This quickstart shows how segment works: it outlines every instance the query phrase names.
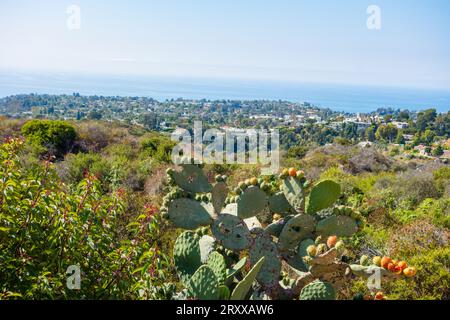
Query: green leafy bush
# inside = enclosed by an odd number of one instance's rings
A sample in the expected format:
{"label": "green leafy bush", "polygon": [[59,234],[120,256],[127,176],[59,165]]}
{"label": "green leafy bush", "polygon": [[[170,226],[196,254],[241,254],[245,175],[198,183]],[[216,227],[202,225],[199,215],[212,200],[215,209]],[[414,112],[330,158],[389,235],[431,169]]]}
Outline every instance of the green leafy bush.
{"label": "green leafy bush", "polygon": [[64,121],[38,120],[31,120],[23,125],[21,132],[31,143],[39,145],[46,148],[50,152],[56,156],[60,157],[72,149],[77,135],[74,127],[68,123]]}
{"label": "green leafy bush", "polygon": [[[11,139],[0,147],[0,246],[2,271],[0,275],[0,299],[16,298],[37,299],[63,299],[164,298],[164,290],[158,290],[166,280],[166,271],[170,273],[169,261],[161,250],[159,214],[155,208],[147,206],[139,216],[128,217],[125,210],[124,199],[127,195],[123,189],[119,189],[113,194],[102,194],[99,182],[93,175],[87,174],[74,191],[69,192],[64,184],[60,183],[51,163],[47,162],[41,166],[29,171],[22,170],[19,160],[19,155],[23,147],[23,141]],[[69,266],[78,266],[81,271],[81,290],[69,290],[66,285],[67,278],[66,271]]]}

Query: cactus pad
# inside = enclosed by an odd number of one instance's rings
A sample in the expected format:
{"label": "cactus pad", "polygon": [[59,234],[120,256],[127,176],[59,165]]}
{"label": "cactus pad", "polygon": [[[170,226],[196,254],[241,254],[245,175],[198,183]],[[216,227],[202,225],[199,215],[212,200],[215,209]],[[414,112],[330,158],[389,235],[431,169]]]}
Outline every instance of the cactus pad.
{"label": "cactus pad", "polygon": [[280,192],[273,195],[268,198],[269,207],[272,212],[282,215],[282,216],[286,214],[291,210],[291,206],[282,192]]}
{"label": "cactus pad", "polygon": [[316,222],[314,217],[309,215],[301,214],[289,220],[284,227],[280,235],[279,240],[279,244],[280,248],[284,250],[289,249],[293,249],[298,245],[300,241],[310,237],[314,231]]}
{"label": "cactus pad", "polygon": [[259,213],[263,211],[267,204],[267,197],[265,193],[258,187],[248,187],[242,194],[239,198],[237,203],[238,215],[241,219],[245,219],[256,216]]}
{"label": "cactus pad", "polygon": [[238,217],[228,214],[220,214],[213,224],[211,229],[214,236],[221,245],[228,249],[233,250],[241,250],[245,249],[249,247],[251,238],[250,233],[244,221]]}
{"label": "cactus pad", "polygon": [[309,266],[304,262],[303,257],[308,256],[307,249],[310,246],[315,244],[314,240],[310,239],[306,239],[301,242],[294,256],[292,257],[288,257],[290,258],[285,260],[290,266],[299,271],[306,272],[308,271]]}
{"label": "cactus pad", "polygon": [[186,165],[182,165],[182,171],[173,173],[173,178],[176,184],[182,189],[188,192],[193,193],[204,193],[211,192],[212,187],[203,171],[199,167],[195,165],[188,164]]}
{"label": "cactus pad", "polygon": [[265,228],[265,231],[270,235],[278,238],[280,235],[285,225],[293,216],[287,216],[284,218],[279,220],[272,223]]}
{"label": "cactus pad", "polygon": [[176,227],[186,229],[192,230],[202,226],[206,226],[212,224],[213,220],[211,214],[213,210],[211,206],[191,199],[183,198],[179,198],[172,201],[169,206],[168,211],[168,218]]}
{"label": "cactus pad", "polygon": [[188,297],[196,299],[205,300],[217,300],[219,297],[219,283],[217,278],[215,274],[211,268],[207,265],[203,265],[196,271],[187,284],[187,291]]}
{"label": "cactus pad", "polygon": [[214,208],[214,212],[217,214],[220,213],[224,203],[225,203],[226,197],[227,199],[228,189],[226,183],[222,182],[218,182],[213,188],[211,194],[212,192],[212,203]]}
{"label": "cactus pad", "polygon": [[298,178],[292,177],[288,177],[282,181],[281,189],[287,201],[290,205],[295,211],[300,212],[303,210],[304,200],[304,195],[303,191],[302,184]]}
{"label": "cactus pad", "polygon": [[275,243],[272,240],[271,236],[267,234],[264,230],[260,230],[255,236],[254,240],[250,248],[250,261],[253,266],[263,257],[265,257],[265,261],[257,277],[258,282],[263,286],[270,286],[277,282],[280,274],[281,268],[281,263],[277,247]]}
{"label": "cactus pad", "polygon": [[309,196],[306,201],[306,213],[313,214],[324,209],[328,208],[334,204],[340,196],[341,192],[341,188],[339,184],[333,181],[329,180],[325,180],[316,184],[312,189]]}
{"label": "cactus pad", "polygon": [[345,216],[332,216],[323,220],[318,223],[316,228],[316,232],[322,236],[328,236],[335,235],[339,237],[350,237],[358,231],[358,226],[355,220],[349,217]]}
{"label": "cactus pad", "polygon": [[317,280],[309,284],[302,289],[300,295],[300,300],[336,300],[336,293],[334,287],[330,283]]}
{"label": "cactus pad", "polygon": [[216,251],[214,251],[209,255],[208,259],[207,264],[215,274],[219,283],[224,283],[226,279],[227,275],[227,270],[226,263],[224,258],[221,254]]}
{"label": "cactus pad", "polygon": [[178,237],[174,245],[173,254],[175,265],[179,275],[180,279],[185,283],[195,272],[201,265],[201,258],[199,242],[199,236],[195,233],[191,231],[185,231]]}
{"label": "cactus pad", "polygon": [[261,268],[262,268],[265,258],[266,257],[261,257],[260,259],[247,274],[242,281],[240,281],[233,291],[230,300],[244,300],[248,293],[255,279],[259,273]]}

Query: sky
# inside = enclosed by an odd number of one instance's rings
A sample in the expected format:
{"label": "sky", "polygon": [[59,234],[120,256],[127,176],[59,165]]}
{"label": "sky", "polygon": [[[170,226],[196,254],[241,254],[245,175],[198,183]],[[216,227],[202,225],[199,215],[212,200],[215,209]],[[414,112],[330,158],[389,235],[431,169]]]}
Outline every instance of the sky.
{"label": "sky", "polygon": [[[145,75],[159,76],[239,79],[262,79],[298,82],[351,84],[450,89],[450,0],[347,0],[343,1],[327,0],[276,0],[271,1],[259,0],[130,0],[126,1],[112,0],[0,0],[0,71],[74,72],[84,74]],[[380,7],[381,30],[370,30],[367,26],[368,14],[367,9],[371,4]],[[70,16],[66,11],[71,4],[80,7],[80,30],[70,30],[66,25]]]}

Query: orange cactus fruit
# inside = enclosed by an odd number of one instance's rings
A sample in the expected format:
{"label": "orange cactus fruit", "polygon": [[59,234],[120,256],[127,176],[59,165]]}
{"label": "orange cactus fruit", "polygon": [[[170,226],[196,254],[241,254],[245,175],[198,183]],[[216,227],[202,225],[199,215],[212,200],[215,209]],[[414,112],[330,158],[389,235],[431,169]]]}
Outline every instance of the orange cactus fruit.
{"label": "orange cactus fruit", "polygon": [[404,261],[400,261],[398,264],[398,265],[402,270],[402,271],[408,267],[407,263]]}
{"label": "orange cactus fruit", "polygon": [[397,264],[394,268],[393,272],[398,275],[401,275],[403,273],[403,269],[399,266]]}
{"label": "orange cactus fruit", "polygon": [[384,300],[384,294],[381,292],[377,292],[375,296],[375,300]]}
{"label": "orange cactus fruit", "polygon": [[336,244],[338,239],[336,235],[332,235],[334,236],[329,236],[327,240],[327,245],[329,249],[333,248]]}
{"label": "orange cactus fruit", "polygon": [[387,269],[392,272],[396,271],[395,270],[395,263],[394,265],[391,261],[388,265]]}
{"label": "orange cactus fruit", "polygon": [[381,261],[381,267],[386,268],[384,269],[388,269],[389,262],[390,263],[392,263],[392,259],[388,257],[386,257],[386,256],[382,258]]}
{"label": "orange cactus fruit", "polygon": [[407,277],[414,277],[416,275],[417,271],[414,267],[408,267],[403,270],[403,274]]}
{"label": "orange cactus fruit", "polygon": [[288,169],[288,174],[292,177],[296,177],[297,175],[297,170],[294,168],[292,167]]}
{"label": "orange cactus fruit", "polygon": [[258,181],[256,177],[254,177],[250,179],[250,184],[254,186],[256,186],[258,183]]}

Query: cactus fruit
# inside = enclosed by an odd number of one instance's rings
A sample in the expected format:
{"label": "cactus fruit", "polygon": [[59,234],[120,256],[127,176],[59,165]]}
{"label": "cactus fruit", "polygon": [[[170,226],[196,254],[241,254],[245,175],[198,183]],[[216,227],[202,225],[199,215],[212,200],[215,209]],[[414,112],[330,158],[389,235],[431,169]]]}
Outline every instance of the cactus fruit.
{"label": "cactus fruit", "polygon": [[304,287],[301,291],[300,296],[300,300],[336,300],[336,294],[335,290],[331,284],[327,282],[317,280]]}
{"label": "cactus fruit", "polygon": [[293,168],[289,168],[288,171],[289,176],[294,177],[298,176],[297,175],[297,171],[296,169],[292,167]]}
{"label": "cactus fruit", "polygon": [[173,179],[178,186],[184,190],[191,193],[203,193],[210,192],[212,188],[206,176],[203,172],[199,167],[195,165],[188,164],[182,166],[182,170],[179,172],[172,172]]}
{"label": "cactus fruit", "polygon": [[306,250],[308,255],[311,257],[315,257],[317,254],[317,247],[314,245],[309,245]]}
{"label": "cactus fruit", "polygon": [[269,197],[268,200],[269,207],[272,212],[282,215],[288,213],[291,209],[291,207],[285,196],[282,191],[277,193]]}
{"label": "cactus fruit", "polygon": [[214,272],[210,267],[206,265],[202,265],[194,274],[189,280],[186,286],[188,296],[191,298],[203,300],[217,300],[219,297],[219,282]]}
{"label": "cactus fruit", "polygon": [[360,264],[363,266],[368,266],[369,264],[369,257],[366,255],[364,255],[360,257]]}
{"label": "cactus fruit", "polygon": [[340,185],[333,181],[329,180],[325,180],[316,184],[312,189],[306,201],[306,213],[313,214],[324,209],[328,208],[334,204],[340,196],[341,192],[341,188]]}
{"label": "cactus fruit", "polygon": [[262,257],[253,267],[247,274],[242,281],[240,281],[236,287],[234,289],[231,295],[230,300],[244,300],[247,295],[253,283],[264,263],[265,257]]}
{"label": "cactus fruit", "polygon": [[325,244],[319,244],[317,247],[317,253],[315,254],[320,255],[326,252],[327,249]]}
{"label": "cactus fruit", "polygon": [[338,239],[336,235],[331,235],[333,236],[329,236],[327,240],[327,245],[329,249],[333,248],[336,244]]}
{"label": "cactus fruit", "polygon": [[224,258],[221,254],[216,251],[213,251],[209,256],[207,261],[207,265],[209,266],[216,276],[219,283],[224,283],[227,277],[227,268],[226,263]]}
{"label": "cactus fruit", "polygon": [[174,245],[173,252],[174,262],[180,278],[184,282],[186,282],[202,264],[201,259],[200,247],[199,242],[200,238],[195,232],[191,231],[185,231],[178,237]]}
{"label": "cactus fruit", "polygon": [[296,178],[290,176],[283,180],[281,185],[281,189],[287,201],[290,205],[295,211],[300,212],[303,210],[304,202],[304,197],[302,185],[300,181]]}
{"label": "cactus fruit", "polygon": [[372,261],[373,265],[375,265],[379,267],[381,267],[381,263],[382,257],[378,256],[374,256],[376,257],[373,257]]}
{"label": "cactus fruit", "polygon": [[220,214],[214,221],[211,229],[214,236],[221,245],[228,249],[233,250],[243,250],[249,247],[250,243],[250,233],[244,221],[237,217],[229,214]]}
{"label": "cactus fruit", "polygon": [[244,191],[237,202],[238,208],[238,217],[245,219],[250,218],[258,214],[263,211],[267,204],[267,197],[265,193],[261,189],[257,187],[250,187]]}
{"label": "cactus fruit", "polygon": [[168,209],[168,218],[176,227],[186,229],[192,230],[202,226],[206,226],[212,224],[213,220],[211,214],[213,210],[211,206],[201,203],[197,201],[185,198],[179,198],[172,201]]}
{"label": "cactus fruit", "polygon": [[279,238],[279,244],[280,248],[285,249],[292,249],[296,247],[300,241],[310,237],[315,228],[315,218],[309,215],[300,214],[289,220],[283,228]]}
{"label": "cactus fruit", "polygon": [[358,227],[356,223],[352,218],[345,216],[331,216],[321,221],[317,224],[316,231],[319,235],[326,236],[335,235],[339,237],[350,237],[358,231]]}
{"label": "cactus fruit", "polygon": [[228,192],[228,188],[225,182],[218,182],[213,188],[211,193],[212,197],[212,203],[214,210],[215,213],[218,214],[220,213],[227,197]]}

